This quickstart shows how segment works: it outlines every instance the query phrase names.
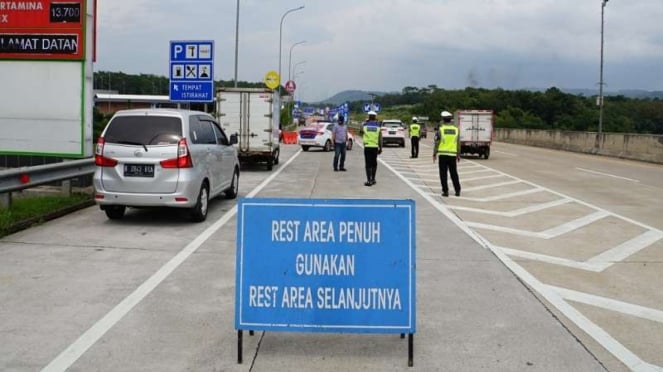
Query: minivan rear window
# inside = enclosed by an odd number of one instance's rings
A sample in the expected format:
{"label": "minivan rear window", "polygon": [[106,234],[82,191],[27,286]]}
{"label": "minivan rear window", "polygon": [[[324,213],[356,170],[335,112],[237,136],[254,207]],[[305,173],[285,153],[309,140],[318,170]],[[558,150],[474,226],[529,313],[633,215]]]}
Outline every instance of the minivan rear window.
{"label": "minivan rear window", "polygon": [[147,145],[156,145],[177,144],[182,137],[182,124],[181,119],[176,117],[156,116],[119,116],[113,118],[105,133],[104,138],[107,143],[129,143]]}

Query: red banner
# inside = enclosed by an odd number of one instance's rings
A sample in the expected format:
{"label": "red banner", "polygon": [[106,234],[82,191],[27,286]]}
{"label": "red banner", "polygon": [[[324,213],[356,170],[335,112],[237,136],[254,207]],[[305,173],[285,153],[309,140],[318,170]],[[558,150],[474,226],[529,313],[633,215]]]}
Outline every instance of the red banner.
{"label": "red banner", "polygon": [[83,32],[86,18],[85,5],[85,0],[41,0],[39,1],[0,1],[0,59],[28,59],[32,60],[51,59],[80,60],[85,59],[85,36]]}

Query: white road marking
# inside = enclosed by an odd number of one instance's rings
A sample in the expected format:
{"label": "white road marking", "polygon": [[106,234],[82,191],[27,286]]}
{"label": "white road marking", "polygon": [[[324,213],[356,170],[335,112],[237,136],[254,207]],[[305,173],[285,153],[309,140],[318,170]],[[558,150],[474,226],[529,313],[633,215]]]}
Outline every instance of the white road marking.
{"label": "white road marking", "polygon": [[[237,213],[237,204],[218,220],[204,231],[135,290],[117,305],[100,320],[91,327],[47,365],[41,370],[46,372],[67,370],[74,363],[109,330],[116,324],[148,295],[173,272],[208,239],[231,219]],[[246,197],[250,198],[254,196],[282,172],[302,151],[299,150],[281,167],[250,192]]]}
{"label": "white road marking", "polygon": [[449,205],[448,208],[452,209],[485,214],[502,216],[507,217],[514,217],[543,210],[565,204],[572,202],[568,199],[558,199],[550,202],[533,205],[515,210],[509,211],[498,211],[485,209],[475,208],[460,206],[455,206]]}
{"label": "white road marking", "polygon": [[475,228],[508,233],[510,234],[543,239],[551,239],[564,234],[578,229],[611,215],[609,213],[602,211],[598,211],[591,214],[565,223],[541,232],[537,232],[494,225],[467,221],[466,224],[469,226]]}
{"label": "white road marking", "polygon": [[497,247],[510,256],[526,258],[531,260],[595,272],[601,272],[618,263],[630,256],[648,247],[663,238],[663,233],[656,231],[648,231],[618,246],[591,258],[583,262],[552,256],[504,247]]}
{"label": "white road marking", "polygon": [[463,178],[462,181],[464,182],[468,182],[481,180],[504,177],[503,175],[498,174],[496,175],[492,175],[475,177],[471,178]]}
{"label": "white road marking", "polygon": [[515,157],[519,155],[517,155],[512,153],[505,152],[503,151],[493,150],[494,153],[505,154],[503,155],[511,156]]}
{"label": "white road marking", "polygon": [[586,262],[607,267],[612,266],[615,262],[619,262],[647,247],[653,244],[662,238],[663,238],[663,232],[650,230],[642,234],[596,256],[591,258]]}
{"label": "white road marking", "polygon": [[480,202],[488,202],[507,199],[515,197],[527,195],[540,192],[545,191],[544,189],[536,188],[531,189],[509,193],[504,194],[490,197],[478,198],[468,197],[464,197],[463,199]]}
{"label": "white road marking", "polygon": [[520,181],[516,180],[512,181],[507,181],[498,183],[482,185],[480,186],[462,188],[463,193],[464,192],[468,192],[487,189],[494,188],[511,185],[520,183]]}
{"label": "white road marking", "polygon": [[548,288],[555,291],[561,295],[564,299],[589,305],[624,314],[660,323],[663,323],[663,311],[608,298],[559,287],[549,285]]}
{"label": "white road marking", "polygon": [[576,167],[576,169],[584,172],[610,177],[625,180],[638,183],[640,182],[639,180],[623,177],[611,174],[601,172],[587,169],[581,168]]}
{"label": "white road marking", "polygon": [[541,262],[583,270],[594,272],[599,272],[603,270],[603,268],[597,265],[584,262],[579,262],[574,260],[537,253],[499,246],[494,247],[501,250],[505,253],[510,256],[525,258],[529,260]]}
{"label": "white road marking", "polygon": [[[564,300],[559,294],[542,283],[531,274],[506,255],[502,250],[491,244],[482,236],[470,228],[444,205],[429,194],[419,189],[408,179],[380,158],[381,163],[403,181],[453,223],[481,246],[491,250],[501,262],[518,277],[529,286],[539,293],[553,306],[579,327],[630,369],[637,372],[656,371],[662,371],[660,367],[654,366],[645,362],[601,328]],[[544,191],[542,187],[528,181],[522,181],[536,188],[533,192]],[[564,198],[569,197],[549,189],[544,190]],[[568,198],[576,202],[588,206],[592,206],[577,199]],[[632,221],[640,226],[645,225],[629,219],[623,218],[628,221]],[[511,177],[505,173],[495,170],[495,172]]]}

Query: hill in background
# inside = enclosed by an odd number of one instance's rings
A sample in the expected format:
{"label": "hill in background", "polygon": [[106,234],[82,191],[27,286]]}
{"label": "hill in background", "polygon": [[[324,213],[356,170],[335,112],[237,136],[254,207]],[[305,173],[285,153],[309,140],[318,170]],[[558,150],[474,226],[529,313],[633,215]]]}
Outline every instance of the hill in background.
{"label": "hill in background", "polygon": [[[352,102],[361,101],[370,102],[372,98],[379,102],[379,96],[390,94],[400,94],[400,92],[381,92],[373,91],[351,90],[347,90],[338,93],[329,98],[317,103],[321,105],[327,105],[336,106],[346,102]],[[643,99],[644,98],[656,98],[663,99],[663,91],[652,91],[633,89],[628,90],[604,91],[604,96],[615,96],[622,95],[629,98]],[[587,97],[598,96],[598,90],[594,89],[559,89],[563,92],[575,95],[581,95]],[[546,89],[531,88],[524,90],[535,91],[545,91]]]}

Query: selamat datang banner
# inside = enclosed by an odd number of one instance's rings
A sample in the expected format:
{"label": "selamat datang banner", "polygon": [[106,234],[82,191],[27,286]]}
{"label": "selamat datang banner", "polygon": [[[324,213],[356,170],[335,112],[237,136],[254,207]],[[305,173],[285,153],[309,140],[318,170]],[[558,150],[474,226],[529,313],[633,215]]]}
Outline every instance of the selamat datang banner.
{"label": "selamat datang banner", "polygon": [[300,199],[244,198],[239,200],[237,238],[235,327],[239,330],[272,330],[316,332],[394,333],[414,333],[416,329],[415,260],[415,205],[413,200],[337,199]]}

